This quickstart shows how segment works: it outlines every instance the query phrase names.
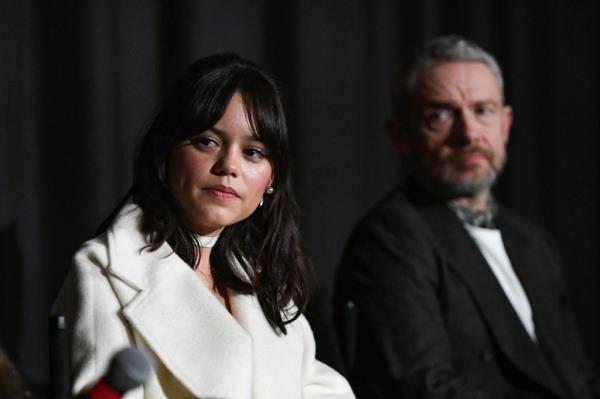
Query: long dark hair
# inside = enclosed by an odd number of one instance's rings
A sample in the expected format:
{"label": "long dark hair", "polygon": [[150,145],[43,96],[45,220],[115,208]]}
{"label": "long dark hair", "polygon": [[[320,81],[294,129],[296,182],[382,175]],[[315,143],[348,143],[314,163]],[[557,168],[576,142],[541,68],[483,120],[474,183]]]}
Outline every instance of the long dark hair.
{"label": "long dark hair", "polygon": [[[202,252],[193,231],[188,230],[167,187],[167,161],[172,149],[178,144],[215,125],[223,115],[233,94],[240,93],[254,133],[266,145],[274,176],[273,187],[274,193],[265,197],[265,203],[246,219],[224,229],[210,255],[213,278],[220,293],[229,288],[244,294],[255,294],[266,317],[276,332],[286,333],[285,325],[296,319],[306,307],[309,295],[308,268],[302,247],[297,223],[298,209],[293,193],[288,160],[288,139],[287,128],[279,91],[273,79],[255,64],[231,53],[211,56],[197,60],[181,76],[140,143],[135,160],[133,185],[130,193],[133,200],[143,211],[142,230],[150,244],[143,250],[156,250],[166,242],[191,267],[195,267]],[[244,269],[245,275],[236,267],[236,262]]]}

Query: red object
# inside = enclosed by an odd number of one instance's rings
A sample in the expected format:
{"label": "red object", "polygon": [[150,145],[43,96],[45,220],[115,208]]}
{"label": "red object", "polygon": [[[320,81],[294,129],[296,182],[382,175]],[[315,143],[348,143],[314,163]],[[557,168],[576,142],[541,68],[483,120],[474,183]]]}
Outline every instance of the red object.
{"label": "red object", "polygon": [[122,395],[115,390],[102,379],[96,384],[94,386],[89,392],[87,397],[90,399],[122,399]]}

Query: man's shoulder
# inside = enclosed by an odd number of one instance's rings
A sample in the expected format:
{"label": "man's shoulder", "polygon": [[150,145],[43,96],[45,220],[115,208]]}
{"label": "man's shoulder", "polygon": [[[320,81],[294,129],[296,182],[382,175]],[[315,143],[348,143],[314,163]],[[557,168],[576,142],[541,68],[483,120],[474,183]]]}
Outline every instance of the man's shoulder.
{"label": "man's shoulder", "polygon": [[434,253],[435,243],[428,221],[422,215],[421,204],[413,202],[411,197],[400,187],[390,192],[370,209],[357,224],[346,243],[340,264],[345,272],[337,274],[340,281],[347,282],[351,278],[366,279],[372,283],[376,281],[380,284],[387,284],[397,278],[401,269],[402,275],[435,273]]}
{"label": "man's shoulder", "polygon": [[402,186],[399,186],[388,193],[381,199],[372,206],[369,209],[360,220],[359,225],[384,224],[397,224],[411,219],[417,217],[417,211],[414,204],[406,194]]}
{"label": "man's shoulder", "polygon": [[389,192],[382,198],[377,201],[368,211],[365,216],[373,215],[374,216],[387,212],[404,212],[414,207],[413,205],[407,196],[402,186],[398,186]]}
{"label": "man's shoulder", "polygon": [[380,238],[389,238],[394,237],[406,239],[412,237],[419,241],[424,238],[424,235],[429,235],[430,225],[429,227],[430,218],[426,217],[431,209],[439,210],[445,208],[443,204],[439,203],[433,203],[423,204],[419,201],[413,198],[404,186],[398,186],[390,192],[378,202],[370,208],[358,222],[354,230],[354,236],[374,235]]}

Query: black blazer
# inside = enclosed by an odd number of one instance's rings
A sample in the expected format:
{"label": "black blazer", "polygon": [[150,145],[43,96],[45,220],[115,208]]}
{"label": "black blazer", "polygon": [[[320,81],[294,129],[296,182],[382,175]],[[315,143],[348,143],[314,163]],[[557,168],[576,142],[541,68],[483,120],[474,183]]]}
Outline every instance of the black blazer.
{"label": "black blazer", "polygon": [[335,299],[337,310],[348,301],[355,302],[357,319],[355,355],[348,373],[359,398],[591,398],[598,394],[598,375],[583,354],[567,299],[558,255],[552,242],[543,231],[509,211],[501,207],[497,219],[507,253],[531,304],[537,341],[531,340],[477,246],[452,211],[416,188],[397,189],[370,211],[357,226],[348,243],[338,273]]}

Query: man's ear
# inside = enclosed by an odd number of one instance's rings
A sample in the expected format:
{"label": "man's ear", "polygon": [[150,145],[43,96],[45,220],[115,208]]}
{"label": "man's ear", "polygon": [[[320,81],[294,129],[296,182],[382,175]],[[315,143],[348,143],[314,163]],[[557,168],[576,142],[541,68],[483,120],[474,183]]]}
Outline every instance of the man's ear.
{"label": "man's ear", "polygon": [[392,117],[386,121],[385,126],[386,131],[392,142],[397,151],[402,155],[407,155],[410,147],[408,133],[408,126],[406,126],[406,122],[401,121],[398,117]]}
{"label": "man's ear", "polygon": [[502,107],[502,119],[501,123],[502,123],[501,129],[502,138],[505,145],[509,142],[508,141],[513,120],[513,112],[512,107],[507,105]]}

